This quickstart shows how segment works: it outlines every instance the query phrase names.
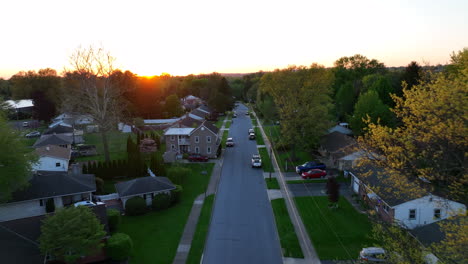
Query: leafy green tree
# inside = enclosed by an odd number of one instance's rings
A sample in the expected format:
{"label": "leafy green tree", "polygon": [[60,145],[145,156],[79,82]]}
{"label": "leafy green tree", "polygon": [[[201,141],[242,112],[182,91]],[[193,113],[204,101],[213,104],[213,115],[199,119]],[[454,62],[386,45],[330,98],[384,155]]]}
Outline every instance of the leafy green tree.
{"label": "leafy green tree", "polygon": [[168,114],[168,117],[179,117],[183,112],[182,108],[181,103],[178,96],[175,94],[171,94],[173,95],[168,96],[165,101],[165,109]]}
{"label": "leafy green tree", "polygon": [[133,243],[131,239],[127,234],[121,233],[115,233],[107,240],[106,249],[106,251],[109,257],[110,257],[114,260],[124,260],[128,258],[129,257],[133,247]]}
{"label": "leafy green tree", "polygon": [[26,186],[31,175],[31,164],[33,163],[38,159],[34,155],[30,154],[30,149],[25,146],[19,134],[12,129],[5,120],[3,113],[0,112],[0,192],[0,202],[4,202],[10,199],[13,192],[21,188]]}
{"label": "leafy green tree", "polygon": [[117,229],[117,227],[121,221],[121,215],[119,210],[115,209],[107,209],[107,215],[109,228],[112,232],[113,231]]}
{"label": "leafy green tree", "polygon": [[442,260],[446,263],[457,263],[464,264],[468,263],[468,254],[467,250],[468,244],[468,216],[464,215],[458,217],[452,221],[439,221],[440,230],[445,234],[445,238],[441,241],[437,243],[432,243],[431,248],[438,258]]}
{"label": "leafy green tree", "polygon": [[417,62],[413,61],[411,63],[407,65],[403,74],[402,79],[406,84],[407,89],[411,89],[414,86],[418,84],[421,79],[421,74],[422,68]]}
{"label": "leafy green tree", "polygon": [[321,66],[314,64],[310,68],[304,67],[291,67],[265,74],[262,78],[260,84],[260,89],[271,94],[278,109],[281,122],[281,135],[285,143],[290,144],[293,148],[293,158],[294,158],[296,147],[300,147],[309,150],[314,148],[330,126],[330,111],[332,107],[330,95],[333,81],[333,76],[331,71]]}
{"label": "leafy green tree", "polygon": [[351,82],[347,82],[339,87],[338,91],[335,97],[336,111],[337,111],[338,119],[342,119],[346,116],[351,114],[353,112],[353,108],[356,101],[356,98],[354,88]]}
{"label": "leafy green tree", "polygon": [[389,106],[393,106],[394,102],[392,98],[391,99],[391,94],[394,93],[392,84],[391,83],[389,79],[384,75],[376,74],[371,74],[373,75],[368,75],[363,78],[363,91],[367,91],[372,90],[377,92],[379,96],[383,103]]}
{"label": "leafy green tree", "polygon": [[326,186],[328,198],[331,206],[329,207],[334,207],[334,208],[338,207],[339,193],[339,188],[340,186],[335,177],[329,177],[327,180]]}
{"label": "leafy green tree", "polygon": [[58,259],[73,263],[82,256],[92,254],[102,246],[101,241],[106,234],[104,228],[89,207],[82,206],[76,207],[69,207],[57,210],[55,214],[46,217],[43,221],[41,228],[41,234],[39,238],[40,248],[42,254],[50,254]]}

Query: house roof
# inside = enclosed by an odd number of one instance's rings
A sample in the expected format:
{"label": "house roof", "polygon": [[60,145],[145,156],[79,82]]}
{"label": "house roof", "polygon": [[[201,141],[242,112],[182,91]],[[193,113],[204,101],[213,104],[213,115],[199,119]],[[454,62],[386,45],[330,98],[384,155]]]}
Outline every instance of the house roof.
{"label": "house roof", "polygon": [[150,176],[146,177],[137,178],[129,181],[122,182],[115,184],[115,187],[120,196],[120,197],[124,197],[138,195],[142,194],[162,191],[166,191],[175,189],[174,184],[166,177],[155,177]]}
{"label": "house roof", "polygon": [[204,120],[205,118],[201,116],[196,115],[191,113],[189,113],[189,117],[190,117],[197,120]]}
{"label": "house roof", "polygon": [[59,125],[61,126],[65,126],[72,127],[72,126],[73,125],[69,124],[68,120],[60,120],[53,122],[50,126],[49,124],[49,128],[51,128],[55,127]]}
{"label": "house roof", "polygon": [[180,118],[173,118],[171,119],[145,119],[144,122],[146,124],[165,124],[177,122]]}
{"label": "house roof", "polygon": [[204,118],[208,115],[210,114],[206,112],[199,109],[195,109],[190,112],[190,113],[197,116]]}
{"label": "house roof", "polygon": [[320,143],[321,146],[329,152],[332,153],[351,145],[355,144],[355,140],[351,137],[343,134],[339,132],[336,131],[329,134],[325,135],[322,139]]}
{"label": "house roof", "polygon": [[11,107],[16,109],[21,108],[33,107],[34,106],[33,101],[32,99],[25,99],[21,100],[10,100],[4,101]]}
{"label": "house roof", "polygon": [[219,130],[212,122],[208,121],[204,121],[203,124],[203,125],[215,134],[218,134]]}
{"label": "house roof", "polygon": [[202,121],[191,117],[189,115],[185,115],[185,116],[175,123],[174,123],[173,127],[180,127],[195,128],[202,124]]}
{"label": "house roof", "polygon": [[72,144],[73,142],[73,137],[60,134],[53,134],[51,135],[44,135],[36,141],[33,147],[36,148],[48,145],[65,145]]}
{"label": "house roof", "polygon": [[35,150],[35,151],[40,157],[44,156],[69,160],[71,155],[71,149],[67,148],[60,147],[55,145],[49,145],[41,147],[40,147]]}
{"label": "house roof", "polygon": [[190,133],[195,129],[193,128],[170,128],[168,129],[167,129],[164,135],[166,136],[169,135],[190,135]]}
{"label": "house roof", "polygon": [[335,126],[329,129],[328,132],[329,133],[337,132],[347,135],[351,135],[353,134],[352,130],[349,129],[343,126],[339,125],[335,125]]}
{"label": "house roof", "polygon": [[77,175],[69,174],[66,172],[48,172],[42,171],[33,175],[33,176],[29,181],[29,185],[24,189],[16,191],[12,194],[12,200],[8,202],[17,202],[30,200],[34,200],[51,197],[90,192],[96,191],[95,176],[91,174],[83,174]]}
{"label": "house roof", "polygon": [[[391,190],[385,180],[384,169],[371,166],[367,166],[363,167],[359,167],[348,170],[350,172],[359,179],[370,188],[374,187],[379,187],[378,193],[376,190],[371,190],[374,192],[390,206],[395,206],[409,201],[414,200],[414,198],[410,198],[403,194],[396,195],[395,193],[385,190]],[[367,176],[363,177],[364,173]]]}
{"label": "house roof", "polygon": [[202,111],[207,113],[211,113],[212,111],[213,110],[209,107],[205,105],[203,105],[198,108],[198,109]]}
{"label": "house roof", "polygon": [[426,225],[409,230],[411,234],[417,238],[421,243],[427,247],[431,245],[430,244],[439,242],[445,239],[446,235],[440,227],[440,223],[451,223],[458,224],[460,220],[460,217],[452,217],[443,220]]}
{"label": "house roof", "polygon": [[45,135],[56,134],[73,133],[73,128],[69,126],[65,125],[62,124],[64,123],[61,123],[48,129],[42,134]]}

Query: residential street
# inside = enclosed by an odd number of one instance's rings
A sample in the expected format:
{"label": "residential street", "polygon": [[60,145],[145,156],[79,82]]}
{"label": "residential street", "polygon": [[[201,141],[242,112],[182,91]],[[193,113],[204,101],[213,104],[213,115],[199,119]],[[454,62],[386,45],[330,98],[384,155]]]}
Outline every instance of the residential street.
{"label": "residential street", "polygon": [[229,137],[233,137],[236,145],[232,148],[225,149],[224,161],[219,185],[213,210],[213,214],[203,257],[203,263],[207,264],[230,263],[283,263],[280,244],[274,220],[272,208],[267,196],[266,188],[261,169],[253,169],[250,165],[251,155],[257,152],[255,140],[248,140],[248,130],[251,126],[250,116],[245,115],[247,108],[241,104],[236,110],[238,116],[230,128]]}

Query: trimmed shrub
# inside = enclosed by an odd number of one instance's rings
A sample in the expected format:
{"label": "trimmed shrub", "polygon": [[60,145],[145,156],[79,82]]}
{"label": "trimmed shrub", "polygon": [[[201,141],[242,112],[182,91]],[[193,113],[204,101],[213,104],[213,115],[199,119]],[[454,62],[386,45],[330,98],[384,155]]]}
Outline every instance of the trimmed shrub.
{"label": "trimmed shrub", "polygon": [[116,230],[117,227],[121,220],[121,215],[119,210],[115,209],[108,209],[107,212],[108,223],[110,231],[112,231]]}
{"label": "trimmed shrub", "polygon": [[172,190],[171,193],[171,202],[174,204],[178,203],[180,200],[182,193],[183,189],[182,186],[178,185],[175,185],[176,189]]}
{"label": "trimmed shrub", "polygon": [[192,172],[192,170],[188,168],[178,167],[173,167],[167,170],[167,175],[168,177],[173,183],[178,184],[182,184],[185,176],[191,174]]}
{"label": "trimmed shrub", "polygon": [[47,213],[51,213],[55,211],[55,206],[53,198],[49,198],[46,202],[46,211]]}
{"label": "trimmed shrub", "polygon": [[133,245],[133,243],[131,239],[127,234],[121,233],[114,233],[107,241],[106,248],[106,252],[108,256],[114,260],[124,260],[128,258],[132,249]]}
{"label": "trimmed shrub", "polygon": [[163,193],[159,193],[153,198],[152,203],[152,208],[157,211],[167,209],[171,204],[171,195],[169,194]]}
{"label": "trimmed shrub", "polygon": [[125,206],[125,210],[127,215],[141,215],[146,213],[147,211],[147,207],[146,203],[144,199],[140,197],[133,197],[126,201]]}

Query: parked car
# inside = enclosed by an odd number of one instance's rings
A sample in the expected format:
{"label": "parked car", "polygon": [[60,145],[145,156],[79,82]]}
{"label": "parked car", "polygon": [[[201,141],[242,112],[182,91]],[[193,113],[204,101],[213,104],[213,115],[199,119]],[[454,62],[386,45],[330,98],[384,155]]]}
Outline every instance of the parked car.
{"label": "parked car", "polygon": [[246,111],[245,115],[249,115],[250,114],[249,111]]}
{"label": "parked car", "polygon": [[192,162],[206,162],[210,159],[206,156],[204,156],[200,154],[192,154],[188,156],[188,160]]}
{"label": "parked car", "polygon": [[254,129],[252,128],[248,130],[248,134],[250,135],[251,133],[255,133]]}
{"label": "parked car", "polygon": [[386,253],[384,249],[377,247],[370,247],[368,248],[364,248],[360,251],[359,255],[359,259],[361,263],[384,263],[386,260]]}
{"label": "parked car", "polygon": [[233,138],[227,138],[226,145],[228,147],[233,147],[234,145],[234,143]]}
{"label": "parked car", "polygon": [[324,170],[326,169],[326,165],[324,163],[320,163],[315,161],[310,161],[298,166],[296,166],[296,173],[301,174],[312,169],[319,169]]}
{"label": "parked car", "polygon": [[38,137],[42,134],[38,131],[33,131],[25,135],[25,137],[30,138]]}
{"label": "parked car", "polygon": [[23,122],[22,125],[24,127],[29,127],[29,122]]}
{"label": "parked car", "polygon": [[249,139],[252,140],[254,140],[256,136],[255,137],[255,133],[250,133],[249,135]]}
{"label": "parked car", "polygon": [[325,177],[327,174],[328,173],[324,170],[317,169],[313,169],[302,173],[301,175],[303,179],[321,178]]}
{"label": "parked car", "polygon": [[261,168],[262,166],[262,161],[260,155],[257,154],[253,154],[252,157],[251,164],[252,168]]}
{"label": "parked car", "polygon": [[237,117],[237,114],[235,113],[234,112],[232,117],[235,118]]}
{"label": "parked car", "polygon": [[74,203],[74,207],[82,206],[93,207],[91,206],[96,206],[96,204],[90,201],[82,201]]}

